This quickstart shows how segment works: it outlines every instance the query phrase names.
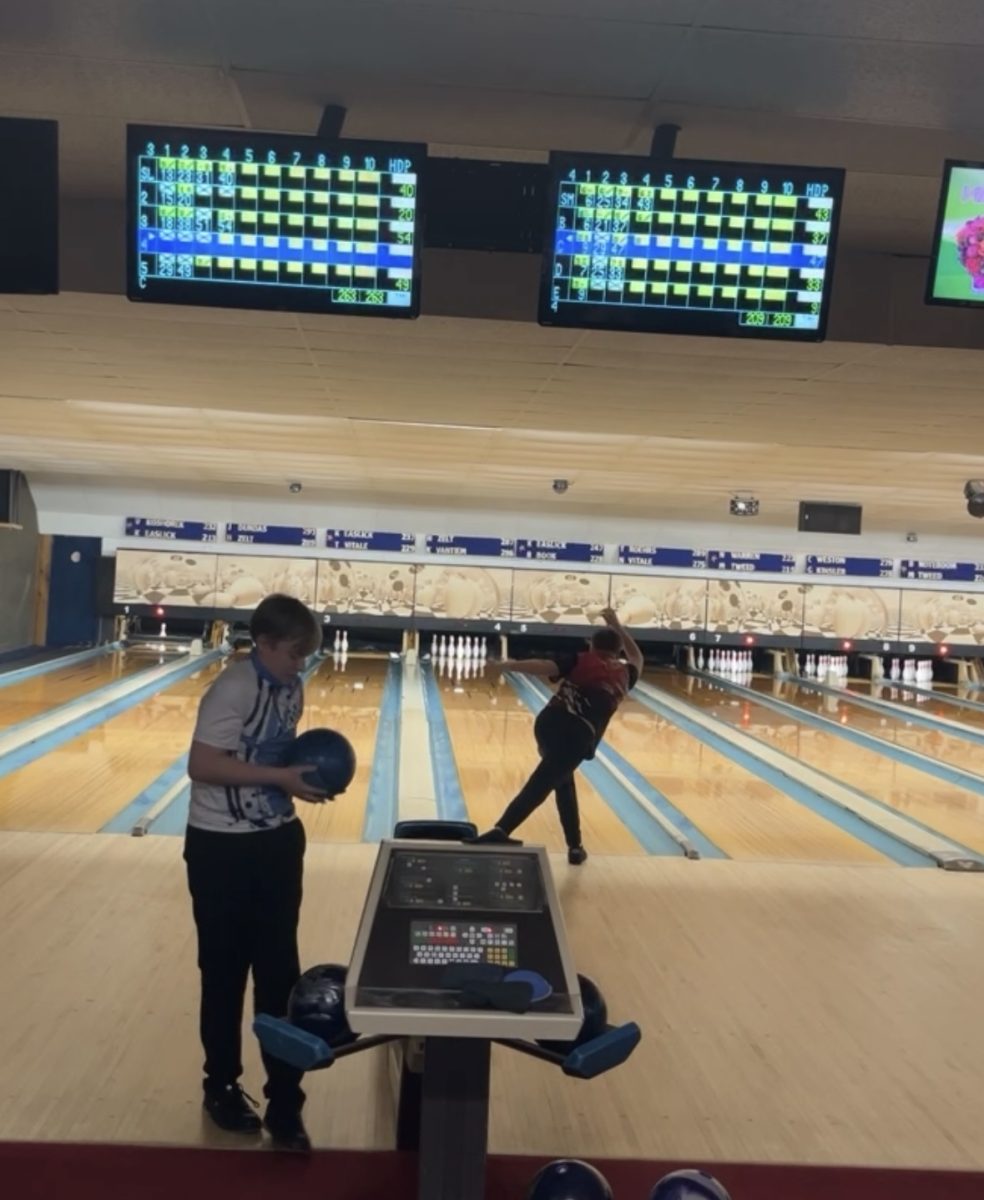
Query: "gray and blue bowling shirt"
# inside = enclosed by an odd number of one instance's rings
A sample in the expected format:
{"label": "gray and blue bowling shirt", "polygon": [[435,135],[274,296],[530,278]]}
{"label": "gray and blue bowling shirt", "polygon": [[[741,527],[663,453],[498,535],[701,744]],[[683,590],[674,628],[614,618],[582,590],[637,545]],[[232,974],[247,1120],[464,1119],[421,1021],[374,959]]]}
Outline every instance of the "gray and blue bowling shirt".
{"label": "gray and blue bowling shirt", "polygon": [[[287,746],[296,736],[297,726],[303,710],[303,684],[300,677],[284,685],[265,669],[254,653],[250,657],[233,662],[218,676],[202,699],[193,739],[233,754],[239,761],[266,765],[281,764]],[[293,799],[280,789],[254,786],[224,787],[193,782],[188,824],[199,829],[232,833],[246,833],[274,829],[296,818]]]}

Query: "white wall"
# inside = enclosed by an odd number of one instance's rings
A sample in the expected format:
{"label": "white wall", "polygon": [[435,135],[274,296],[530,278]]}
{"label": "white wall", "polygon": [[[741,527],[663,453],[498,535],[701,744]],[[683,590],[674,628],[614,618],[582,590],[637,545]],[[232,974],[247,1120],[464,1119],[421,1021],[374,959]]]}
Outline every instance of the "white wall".
{"label": "white wall", "polygon": [[[509,512],[345,506],[320,503],[310,497],[270,493],[238,494],[215,490],[162,490],[158,487],[120,486],[97,480],[68,480],[36,476],[31,479],[40,532],[102,537],[107,554],[122,546],[149,546],[147,540],[124,537],[124,518],[130,516],[227,522],[232,521],[337,528],[597,542],[614,547],[621,543],[701,548],[888,557],[975,561],[984,560],[984,525],[971,525],[967,537],[925,538],[912,545],[899,533],[864,533],[858,536],[804,535],[793,529],[771,527],[757,519],[736,519],[710,524],[640,521],[599,515]],[[242,553],[297,555],[297,549],[234,545],[227,550]]]}

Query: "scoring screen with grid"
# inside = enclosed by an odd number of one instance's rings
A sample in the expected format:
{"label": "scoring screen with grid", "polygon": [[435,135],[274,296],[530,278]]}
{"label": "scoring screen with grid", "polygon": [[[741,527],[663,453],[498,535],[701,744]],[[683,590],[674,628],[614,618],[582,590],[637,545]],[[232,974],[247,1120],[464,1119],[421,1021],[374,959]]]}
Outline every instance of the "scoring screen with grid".
{"label": "scoring screen with grid", "polygon": [[129,127],[130,226],[128,295],[134,299],[358,313],[375,312],[390,316],[414,316],[419,309],[420,172],[426,153],[423,148],[401,144],[329,142],[311,138]]}
{"label": "scoring screen with grid", "polygon": [[574,155],[551,156],[550,215],[539,316],[542,323],[710,334],[724,333],[819,339],[824,333],[844,172],[833,170],[688,162],[653,163],[648,160]]}

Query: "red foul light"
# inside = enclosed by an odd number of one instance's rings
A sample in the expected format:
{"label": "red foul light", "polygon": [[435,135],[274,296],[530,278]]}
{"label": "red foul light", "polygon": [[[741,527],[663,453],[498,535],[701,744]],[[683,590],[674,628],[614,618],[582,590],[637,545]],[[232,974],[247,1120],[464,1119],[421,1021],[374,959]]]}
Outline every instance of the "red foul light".
{"label": "red foul light", "polygon": [[158,606],[155,610],[155,615],[160,618],[165,615],[165,611],[162,607]]}

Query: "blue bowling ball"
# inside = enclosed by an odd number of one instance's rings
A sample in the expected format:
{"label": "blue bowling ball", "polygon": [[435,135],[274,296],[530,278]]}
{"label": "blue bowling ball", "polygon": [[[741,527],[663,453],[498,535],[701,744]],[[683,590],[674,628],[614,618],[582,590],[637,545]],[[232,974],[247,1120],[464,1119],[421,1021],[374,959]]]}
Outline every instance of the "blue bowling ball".
{"label": "blue bowling ball", "polygon": [[347,1021],[344,996],[347,968],[337,964],[324,964],[311,968],[303,973],[292,990],[288,1002],[288,1019],[290,1023],[320,1038],[333,1049],[353,1042],[356,1038]]}
{"label": "blue bowling ball", "polygon": [[705,1172],[693,1169],[675,1171],[663,1178],[652,1190],[650,1200],[730,1200],[729,1194],[721,1183]]}
{"label": "blue bowling ball", "polygon": [[576,1160],[559,1160],[545,1166],[534,1178],[527,1196],[527,1200],[613,1200],[613,1193],[609,1184],[602,1174],[589,1164]]}
{"label": "blue bowling ball", "polygon": [[330,797],[342,794],[353,780],[356,768],[356,757],[353,747],[341,733],[328,729],[313,729],[304,733],[293,741],[287,751],[286,765],[311,767],[304,774],[304,779],[314,788]]}

